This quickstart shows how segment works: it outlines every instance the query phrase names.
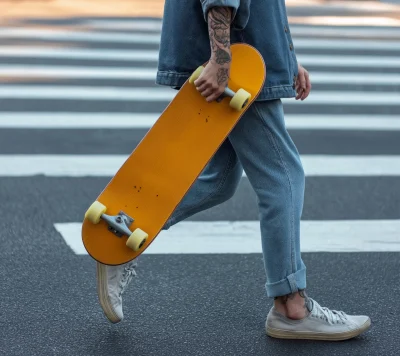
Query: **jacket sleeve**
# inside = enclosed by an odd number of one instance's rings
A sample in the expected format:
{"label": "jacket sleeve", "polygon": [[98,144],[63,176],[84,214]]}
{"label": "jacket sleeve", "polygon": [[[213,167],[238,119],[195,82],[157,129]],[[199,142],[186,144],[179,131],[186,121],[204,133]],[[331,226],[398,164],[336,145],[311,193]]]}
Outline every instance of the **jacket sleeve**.
{"label": "jacket sleeve", "polygon": [[235,28],[243,29],[246,25],[248,21],[250,12],[250,4],[251,0],[200,0],[202,7],[204,18],[207,23],[208,19],[208,11],[213,7],[219,6],[228,7],[232,7],[232,22]]}

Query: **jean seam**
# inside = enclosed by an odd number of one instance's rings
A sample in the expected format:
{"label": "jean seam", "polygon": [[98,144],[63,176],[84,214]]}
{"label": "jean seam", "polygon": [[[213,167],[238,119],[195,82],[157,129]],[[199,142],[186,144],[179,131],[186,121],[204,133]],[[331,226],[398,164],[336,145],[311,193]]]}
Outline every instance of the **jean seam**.
{"label": "jean seam", "polygon": [[289,173],[282,157],[281,151],[275,139],[273,134],[266,123],[265,120],[260,111],[257,107],[257,105],[254,105],[255,110],[261,119],[264,123],[263,127],[269,136],[274,147],[279,156],[280,162],[286,174],[288,181],[290,189],[291,199],[291,214],[290,237],[290,249],[291,257],[292,273],[295,273],[295,267],[293,249],[294,251],[294,238],[293,234],[294,230],[294,215],[293,196],[293,192],[292,185]]}
{"label": "jean seam", "polygon": [[195,210],[211,197],[215,195],[220,192],[222,188],[225,183],[228,176],[231,170],[232,164],[232,159],[235,153],[236,152],[230,152],[230,155],[228,159],[228,164],[227,164],[222,177],[221,181],[217,187],[217,189],[215,190],[200,201],[189,210],[187,210],[174,217],[172,221],[176,220],[189,213],[190,216],[191,212]]}

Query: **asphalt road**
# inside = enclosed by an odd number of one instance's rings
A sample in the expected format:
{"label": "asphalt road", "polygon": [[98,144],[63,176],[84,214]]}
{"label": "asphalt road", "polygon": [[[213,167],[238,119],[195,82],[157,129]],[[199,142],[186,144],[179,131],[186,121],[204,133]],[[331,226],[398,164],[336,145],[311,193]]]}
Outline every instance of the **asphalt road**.
{"label": "asphalt road", "polygon": [[[0,355],[155,355],[159,356],[286,355],[290,353],[313,355],[398,355],[400,351],[399,323],[400,307],[398,302],[400,265],[398,244],[388,242],[384,234],[368,236],[376,242],[376,251],[347,251],[344,245],[341,251],[303,252],[308,272],[308,293],[322,305],[349,313],[366,314],[372,318],[372,329],[356,339],[335,343],[270,339],[265,335],[264,324],[271,302],[264,294],[265,277],[260,253],[232,254],[221,252],[217,254],[146,254],[140,257],[137,277],[124,295],[125,320],[120,325],[111,325],[104,317],[97,300],[95,281],[95,263],[89,256],[75,253],[54,224],[80,223],[87,208],[112,176],[77,176],[74,171],[53,177],[44,166],[41,174],[27,175],[12,173],[20,165],[35,165],[28,158],[55,155],[61,163],[67,157],[129,155],[149,128],[129,123],[126,127],[106,128],[104,120],[96,121],[96,115],[105,114],[115,121],[119,114],[130,113],[133,120],[144,114],[159,114],[168,104],[167,100],[149,102],[60,98],[11,97],[6,90],[22,86],[38,93],[43,89],[75,87],[114,88],[155,88],[154,80],[140,79],[60,77],[31,77],[22,71],[20,75],[0,75],[0,316]],[[346,75],[379,73],[391,76],[393,80],[370,82],[320,80],[312,86],[316,94],[333,93],[338,100],[319,103],[285,104],[289,131],[302,156],[336,157],[340,159],[377,158],[383,168],[381,174],[350,174],[340,165],[335,175],[307,175],[303,221],[345,221],[351,230],[353,221],[375,222],[387,226],[400,219],[400,181],[398,175],[386,173],[392,168],[384,159],[397,159],[400,149],[399,98],[398,62],[385,67],[374,59],[397,59],[400,52],[396,47],[400,34],[398,28],[390,29],[396,36],[385,50],[359,46],[365,40],[382,45],[388,39],[377,39],[377,34],[352,37],[343,26],[341,35],[324,37],[324,26],[317,37],[327,45],[321,48],[312,36],[293,35],[299,61],[322,55],[325,59],[304,66],[312,73]],[[31,37],[3,35],[0,27],[0,68],[57,67],[61,73],[66,67],[146,69],[156,69],[156,61],[108,60],[95,53],[91,59],[74,56],[76,49],[126,51],[157,51],[158,45],[154,43],[39,40]],[[192,217],[190,221],[202,221],[206,230],[213,222],[258,221],[257,200],[247,179],[243,177],[236,195],[228,202]],[[96,19],[99,25],[87,30],[96,33],[158,35],[157,19],[119,19]],[[4,54],[9,45],[21,48],[36,46],[68,48],[68,55]],[[361,17],[370,14],[344,7],[315,6],[311,11],[312,16]],[[89,24],[92,19],[76,18],[59,21],[39,19],[14,26],[28,28],[35,25],[71,26]],[[55,123],[32,125],[33,117],[46,117],[41,113],[50,113],[56,119],[65,114],[66,122],[58,127]],[[378,99],[389,93],[395,97],[392,102],[372,104],[356,96],[376,92]],[[67,123],[88,113],[93,121],[85,128]],[[289,16],[304,17],[310,14],[310,7],[288,8]],[[337,49],[331,40],[341,40],[345,35],[355,48]],[[151,26],[145,30],[120,28],[128,24],[137,25],[140,21]],[[376,10],[374,16],[396,16],[393,12]],[[293,34],[300,27],[313,30],[317,26],[293,25]],[[336,120],[333,128],[319,127],[329,120]],[[5,166],[3,158],[14,158],[14,166]],[[114,21],[113,28],[102,26],[107,21]],[[297,49],[295,40],[307,42]],[[354,27],[363,32],[374,27]],[[346,128],[350,122],[356,122],[356,128]],[[309,127],[304,126],[307,119],[314,119]],[[347,97],[355,100],[345,103],[340,100]],[[345,61],[356,57],[356,65]],[[375,121],[375,129],[366,127]],[[338,62],[330,63],[329,59],[338,58]]]}

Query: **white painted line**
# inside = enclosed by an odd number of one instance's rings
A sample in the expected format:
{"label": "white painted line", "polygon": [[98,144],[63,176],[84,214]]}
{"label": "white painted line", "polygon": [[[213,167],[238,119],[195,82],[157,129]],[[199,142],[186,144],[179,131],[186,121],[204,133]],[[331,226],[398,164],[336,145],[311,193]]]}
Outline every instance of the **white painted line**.
{"label": "white painted line", "polygon": [[134,68],[112,67],[70,66],[55,66],[33,65],[0,65],[0,77],[22,77],[27,78],[31,77],[52,78],[65,78],[96,79],[109,79],[130,80],[134,79],[139,80],[150,80],[155,82],[157,73],[156,69],[150,68]]}
{"label": "white painted line", "polygon": [[318,155],[305,155],[301,157],[303,166],[307,176],[396,176],[400,175],[400,156],[340,156]]}
{"label": "white painted line", "polygon": [[[204,222],[183,221],[175,225],[168,230],[162,231],[143,254],[239,254],[262,253],[259,221],[242,221],[232,222],[228,221]],[[400,252],[400,220],[340,220],[338,221],[301,221],[301,252]],[[66,243],[76,255],[88,255],[84,247],[81,236],[81,223],[55,223],[55,228],[61,235]]]}
{"label": "white painted line", "polygon": [[[127,155],[21,155],[12,155],[0,155],[0,177],[19,177],[41,175],[56,177],[77,177],[94,176],[113,177],[128,157]],[[306,176],[400,176],[400,156],[350,156],[312,155],[302,155],[301,158]]]}
{"label": "white painted line", "polygon": [[389,2],[385,2],[365,0],[356,1],[350,0],[345,0],[328,2],[319,0],[286,0],[287,6],[299,6],[299,4],[311,6],[316,9],[328,10],[346,10],[346,12],[350,13],[354,11],[358,13],[367,13],[369,12],[374,14],[381,13],[390,13],[394,14],[399,12],[399,7],[394,1],[390,4]]}
{"label": "white painted line", "polygon": [[291,98],[283,98],[282,101],[285,105],[310,105],[314,104],[333,105],[365,105],[369,106],[382,105],[392,105],[396,106],[400,104],[400,94],[393,92],[360,92],[348,91],[342,90],[344,91],[326,91],[312,92],[306,100],[302,101]]}
{"label": "white painted line", "polygon": [[[389,27],[395,27],[400,24],[399,20],[389,17],[367,16],[341,16],[303,16],[299,17],[293,16],[288,17],[292,28],[296,29],[298,25],[309,28],[316,26],[322,26],[328,23],[335,26],[349,26],[350,28],[356,26],[370,26],[377,27],[377,29],[387,31]],[[141,31],[156,31],[160,32],[162,28],[162,20],[130,21],[116,20],[88,20],[83,23],[93,28],[98,29],[126,30]],[[375,10],[369,10],[372,12]]]}
{"label": "white painted line", "polygon": [[295,25],[303,25],[316,26],[319,28],[325,26],[327,23],[331,26],[347,26],[351,28],[358,26],[366,26],[375,28],[379,31],[387,31],[391,29],[388,27],[397,27],[400,25],[400,21],[395,18],[387,16],[368,16],[369,14],[360,15],[354,16],[329,16],[328,14],[321,16],[289,16],[288,20],[290,24]]}
{"label": "white painted line", "polygon": [[98,113],[94,114],[88,113],[53,113],[45,112],[41,113],[35,112],[22,113],[6,112],[0,112],[0,128],[32,129],[36,128],[45,129],[81,129],[106,128],[110,129],[127,128],[150,128],[155,122],[159,118],[160,114],[142,114],[120,113],[116,114],[112,113]]}
{"label": "white painted line", "polygon": [[[297,17],[289,16],[289,22],[291,23],[291,27],[295,30],[297,29],[297,25],[303,25],[307,23],[311,26],[300,26],[303,28],[310,28],[323,25],[328,21],[331,25],[337,19],[337,25],[346,26],[360,26],[365,24],[368,26],[375,26],[378,30],[388,31],[388,26],[398,26],[399,20],[388,17],[347,17],[328,16],[322,17]],[[160,32],[162,28],[162,21],[158,20],[135,21],[113,20],[88,20],[84,23],[94,29],[128,30],[139,31],[153,31]],[[348,29],[341,29],[344,31]]]}
{"label": "white painted line", "polygon": [[74,86],[63,86],[31,85],[27,86],[19,85],[0,85],[0,98],[39,99],[83,100],[101,101],[105,100],[116,101],[125,101],[170,102],[175,96],[177,91],[169,88],[148,88],[146,87],[140,88],[108,87]]}
{"label": "white painted line", "polygon": [[366,28],[362,29],[349,27],[338,27],[312,26],[297,26],[290,26],[290,31],[293,37],[300,36],[332,37],[342,37],[346,38],[350,37],[357,38],[372,38],[376,39],[383,38],[400,39],[400,31],[395,29],[381,28],[373,27],[375,28]]}
{"label": "white painted line", "polygon": [[[33,38],[47,40],[89,42],[132,43],[138,43],[159,44],[161,33],[149,34],[125,32],[104,32],[78,31],[70,30],[70,31],[51,29],[25,28],[20,28],[4,27],[0,29],[0,38]],[[392,29],[384,29],[374,28],[360,29],[348,27],[337,28],[318,26],[290,26],[290,30],[293,37],[300,36],[327,37],[342,37],[346,38],[351,37],[359,38],[392,39],[396,39],[400,38],[400,32]]]}
{"label": "white painted line", "polygon": [[[104,100],[115,101],[127,101],[170,102],[175,96],[178,91],[168,88],[132,88],[128,89],[123,87],[101,87],[79,86],[19,85],[0,85],[0,99],[43,99],[50,100],[54,99],[69,100],[87,100],[100,101]],[[310,105],[314,104],[333,105],[391,105],[395,106],[400,105],[400,94],[391,92],[363,92],[341,91],[322,91],[311,93],[309,97],[304,101],[296,100],[293,98],[285,98],[281,100],[286,105]]]}
{"label": "white painted line", "polygon": [[[35,78],[68,78],[91,79],[107,79],[130,80],[147,80],[155,83],[157,73],[157,69],[151,68],[144,68],[104,67],[78,66],[11,65],[0,65],[0,78],[12,77]],[[333,73],[315,72],[313,71],[310,75],[312,83],[332,84],[363,84],[386,85],[400,85],[400,75],[392,73],[371,73],[367,76],[363,73]],[[355,61],[351,63],[341,59],[329,61],[329,57],[325,62],[312,59],[310,62],[300,57],[300,62],[306,65],[314,64],[332,66],[369,66],[369,62],[365,63]],[[400,60],[390,62],[394,65],[400,67]]]}
{"label": "white painted line", "polygon": [[[0,112],[0,128],[19,129],[92,129],[95,127],[101,129],[119,129],[123,128],[130,129],[147,129],[151,127],[159,117],[161,113],[147,114],[142,114],[120,113],[116,114],[102,113],[68,113],[30,112],[26,113],[6,112]],[[288,114],[284,116],[287,129],[308,130],[354,130],[363,131],[367,130],[386,131],[400,130],[400,116],[358,115],[330,115],[308,114]]]}
{"label": "white painted line", "polygon": [[[320,16],[316,17],[312,16],[300,16],[302,17],[289,16],[289,22],[294,29],[296,29],[296,25],[311,25],[309,27],[325,25],[326,23],[337,26],[347,26],[351,27],[358,26],[372,26],[377,27],[378,30],[386,30],[387,32],[389,26],[399,26],[400,22],[397,19],[389,17],[367,16],[361,16],[353,17],[347,16],[343,17],[337,16]],[[88,20],[84,23],[94,29],[128,30],[139,31],[155,31],[160,32],[162,28],[162,21],[158,20],[135,21],[113,20]]]}
{"label": "white painted line", "polygon": [[[296,56],[298,60],[303,66],[315,65],[331,67],[331,66],[344,67],[353,67],[358,68],[363,67],[398,68],[400,67],[400,59],[396,57],[386,57],[382,56],[378,57],[366,56],[352,56],[332,55],[328,56],[318,55],[302,55],[300,54]],[[338,76],[342,78],[355,76],[359,77],[366,75],[363,73],[329,73],[332,75]],[[379,80],[380,77],[388,77],[393,74],[386,75],[382,73],[382,74],[369,73],[367,77],[371,76]]]}
{"label": "white painted line", "polygon": [[[89,60],[116,61],[142,61],[155,62],[154,67],[159,60],[159,52],[155,50],[132,50],[88,49],[68,47],[60,48],[52,48],[36,46],[0,46],[0,57],[17,57],[21,58],[25,57],[46,58],[78,59]],[[374,52],[379,51],[400,51],[400,43],[383,41],[379,42],[369,42],[338,40],[308,40],[297,39],[294,43],[296,49],[313,49],[348,50],[361,49],[366,50],[373,49]],[[399,59],[395,56],[391,57],[379,56],[347,56],[349,55],[337,56],[311,55],[297,54],[299,61],[307,61],[308,64],[315,63],[322,65],[325,63],[329,64],[333,63],[340,66],[357,66],[358,62],[363,67],[375,66],[392,67],[398,68]]]}
{"label": "white painted line", "polygon": [[374,54],[378,51],[400,51],[400,41],[380,40],[373,40],[375,41],[359,39],[355,40],[351,40],[346,38],[338,39],[320,39],[298,38],[294,38],[293,41],[295,49],[317,49],[340,50],[361,50],[370,51],[374,52]]}
{"label": "white painted line", "polygon": [[152,50],[120,50],[98,49],[89,49],[68,47],[60,48],[54,48],[35,46],[26,46],[22,47],[18,46],[0,46],[0,57],[7,57],[11,56],[16,57],[54,58],[73,59],[97,60],[108,61],[152,61],[157,62],[159,57],[158,51]]}
{"label": "white painted line", "polygon": [[158,20],[129,21],[111,20],[88,20],[83,23],[95,29],[103,29],[122,30],[145,31],[153,31],[160,32],[162,27],[162,21]]}
{"label": "white painted line", "polygon": [[286,128],[290,129],[313,130],[355,130],[364,131],[368,130],[383,131],[389,131],[400,130],[400,116],[385,116],[363,115],[327,115],[309,114],[299,115],[292,114],[294,115],[285,115]]}
{"label": "white painted line", "polygon": [[[392,73],[369,73],[367,77],[364,73],[329,73],[317,72],[311,71],[310,76],[312,83],[327,84],[353,84],[360,85],[358,84],[387,85],[400,85],[400,75]],[[347,66],[344,61],[339,64],[334,62],[329,64],[331,66],[339,65],[340,66]],[[358,63],[358,68],[359,67],[368,66],[368,63]],[[318,66],[322,62],[315,62],[314,64],[318,63]],[[351,65],[357,66],[355,62]],[[400,61],[397,62],[400,68]]]}
{"label": "white painted line", "polygon": [[160,40],[160,34],[148,34],[120,33],[122,32],[114,33],[96,32],[70,31],[51,29],[23,28],[8,28],[4,27],[0,29],[0,38],[32,38],[44,40],[51,40],[72,42],[96,42],[125,43],[148,44],[159,44]]}

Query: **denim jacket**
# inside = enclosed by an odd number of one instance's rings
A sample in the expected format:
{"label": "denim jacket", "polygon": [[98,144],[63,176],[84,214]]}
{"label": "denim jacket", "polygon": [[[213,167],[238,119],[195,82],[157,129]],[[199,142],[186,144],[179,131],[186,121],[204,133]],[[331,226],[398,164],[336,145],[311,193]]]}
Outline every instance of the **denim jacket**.
{"label": "denim jacket", "polygon": [[298,70],[295,52],[290,32],[286,10],[285,0],[165,0],[156,84],[180,88],[196,68],[209,60],[211,53],[207,21],[207,11],[214,6],[228,6],[233,8],[233,18],[231,28],[231,44],[243,42],[251,45],[257,49],[263,57],[266,65],[267,75],[264,86],[257,100],[269,100],[281,98],[288,98],[296,96],[295,83]]}

